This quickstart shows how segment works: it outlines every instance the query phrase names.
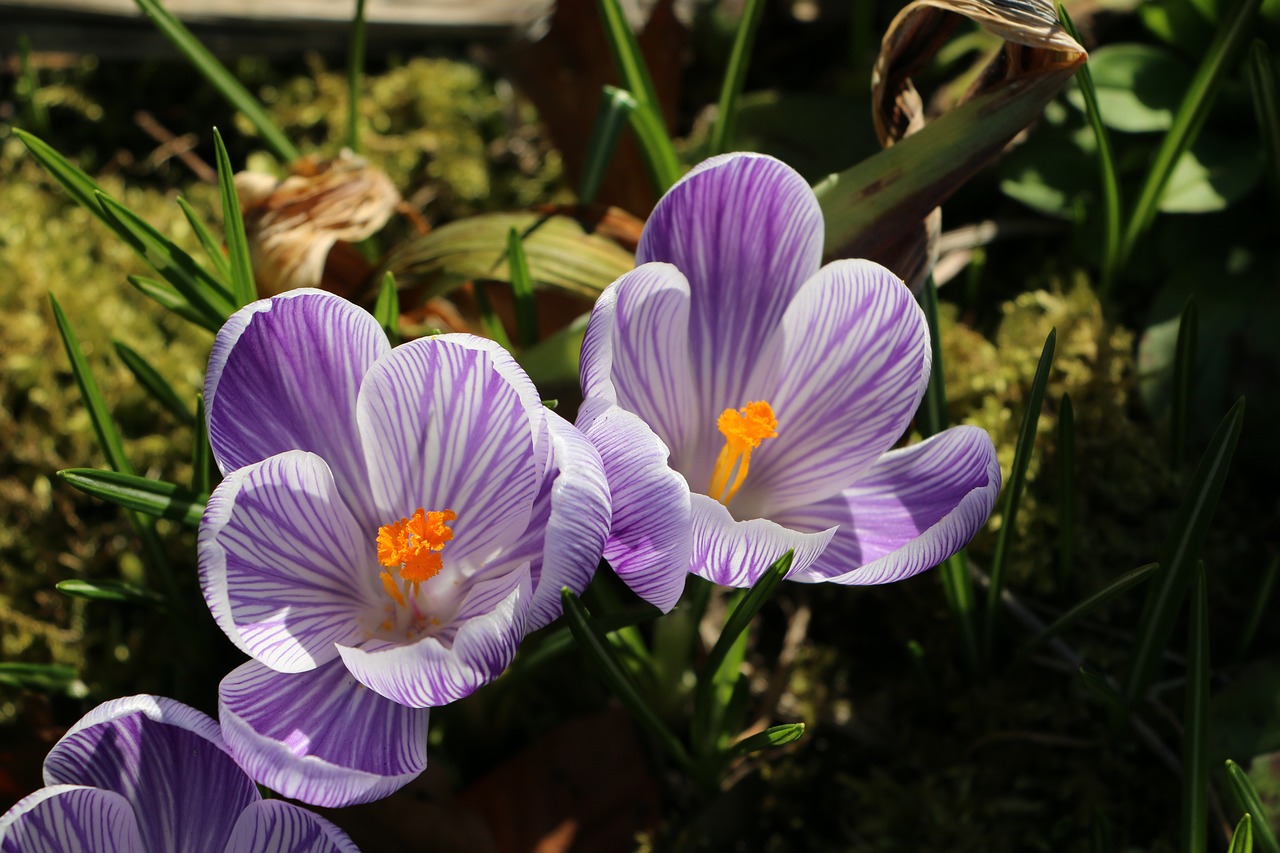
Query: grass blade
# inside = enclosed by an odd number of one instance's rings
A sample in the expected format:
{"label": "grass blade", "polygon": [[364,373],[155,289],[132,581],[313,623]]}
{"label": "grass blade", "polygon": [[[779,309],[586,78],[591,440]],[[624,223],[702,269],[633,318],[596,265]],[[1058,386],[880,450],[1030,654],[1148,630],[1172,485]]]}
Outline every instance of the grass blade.
{"label": "grass blade", "polygon": [[515,352],[501,320],[493,310],[483,284],[477,282],[472,284],[472,292],[476,301],[482,325],[489,337],[509,352]]}
{"label": "grass blade", "polygon": [[1143,582],[1159,569],[1159,564],[1152,563],[1140,567],[1124,574],[1098,592],[1094,593],[1076,605],[1029,640],[1020,652],[1020,656],[1024,656],[1084,618],[1101,609],[1123,593]]}
{"label": "grass blade", "polygon": [[14,88],[15,94],[20,102],[25,122],[39,133],[47,134],[51,128],[47,109],[37,96],[39,88],[39,82],[30,61],[30,40],[24,32],[18,38],[19,75]]}
{"label": "grass blade", "polygon": [[166,380],[139,354],[121,341],[113,341],[114,348],[124,364],[148,393],[155,400],[183,424],[189,426],[194,424],[194,415]]}
{"label": "grass blade", "polygon": [[224,232],[228,253],[228,260],[231,302],[236,309],[258,299],[245,227],[234,183],[234,175],[228,154],[219,131],[214,127],[213,133],[222,207]]}
{"label": "grass blade", "polygon": [[23,689],[31,689],[43,692],[64,691],[71,687],[78,678],[77,670],[67,665],[12,662],[0,662],[0,685]]}
{"label": "grass blade", "polygon": [[375,306],[374,314],[392,346],[398,345],[400,341],[399,324],[400,308],[394,274],[388,271],[383,278]]}
{"label": "grass blade", "polygon": [[1280,853],[1280,845],[1273,830],[1267,813],[1263,806],[1256,790],[1248,776],[1238,764],[1231,760],[1226,760],[1226,766],[1229,782],[1235,799],[1240,809],[1254,818],[1252,828],[1254,840],[1263,853]]}
{"label": "grass blade", "polygon": [[1080,666],[1078,672],[1084,686],[1118,712],[1123,711],[1124,705],[1122,696],[1115,688],[1107,676],[1091,664],[1085,663]]}
{"label": "grass blade", "polygon": [[629,121],[629,115],[635,106],[635,100],[621,90],[606,85],[602,93],[600,105],[587,147],[578,195],[580,205],[586,206],[593,202],[616,147],[624,122]]}
{"label": "grass blade", "polygon": [[40,164],[68,193],[75,200],[108,225],[113,225],[104,216],[94,194],[102,191],[95,181],[41,139],[19,128],[12,128],[11,132],[23,142],[29,152]]}
{"label": "grass blade", "polygon": [[349,104],[347,134],[347,146],[353,152],[358,154],[360,150],[359,129],[359,106],[361,98],[361,79],[365,62],[366,34],[365,0],[356,0],[348,56],[348,88]]}
{"label": "grass blade", "polygon": [[1208,837],[1209,733],[1209,652],[1207,587],[1203,563],[1199,562],[1196,568],[1190,606],[1188,646],[1188,666],[1183,733],[1183,776],[1181,846],[1182,853],[1206,853]]}
{"label": "grass blade", "polygon": [[637,40],[618,0],[598,0],[599,10],[604,24],[606,40],[614,60],[614,65],[626,89],[632,93],[638,102],[657,112],[659,108],[658,98]]}
{"label": "grass blade", "polygon": [[658,114],[651,108],[637,100],[631,92],[606,85],[604,93],[618,104],[620,109],[625,109],[629,124],[638,142],[654,187],[660,194],[666,192],[682,175],[679,160]]}
{"label": "grass blade", "polygon": [[708,157],[727,152],[735,130],[738,106],[764,6],[763,0],[746,0],[724,77],[718,103],[717,115],[710,137]]}
{"label": "grass blade", "polygon": [[1246,812],[1238,823],[1231,837],[1228,853],[1252,853],[1253,847],[1252,816]]}
{"label": "grass blade", "polygon": [[1176,341],[1173,382],[1169,464],[1172,471],[1177,472],[1182,469],[1185,457],[1188,428],[1190,417],[1194,359],[1198,327],[1198,318],[1194,300],[1189,298],[1182,312]]}
{"label": "grass blade", "polygon": [[795,742],[803,736],[805,729],[805,723],[795,723],[774,726],[742,740],[733,746],[733,754],[741,756],[762,750],[780,747]]}
{"label": "grass blade", "polygon": [[1255,31],[1254,22],[1263,0],[1239,0],[1233,10],[1224,15],[1221,26],[1195,74],[1163,140],[1132,210],[1127,228],[1122,238],[1117,268],[1123,268],[1127,263],[1138,240],[1145,234],[1155,217],[1160,199],[1177,162],[1198,135],[1215,96],[1244,40]]}
{"label": "grass blade", "polygon": [[198,495],[209,495],[220,476],[213,458],[207,430],[207,421],[203,394],[198,394],[196,401],[196,414],[193,439],[192,478],[192,491]]}
{"label": "grass blade", "polygon": [[129,473],[96,469],[79,468],[57,471],[59,478],[81,491],[115,504],[153,516],[175,520],[192,527],[198,526],[209,495],[195,493],[173,483],[146,478]]}
{"label": "grass blade", "polygon": [[1123,686],[1125,704],[1131,708],[1143,694],[1154,676],[1173,630],[1180,604],[1188,587],[1207,531],[1218,502],[1243,424],[1244,402],[1243,397],[1233,407],[1222,421],[1194,473],[1171,526],[1173,534],[1164,546],[1154,587],[1149,593],[1137,631]]}
{"label": "grass blade", "polygon": [[1062,591],[1074,573],[1076,478],[1074,411],[1070,395],[1063,393],[1059,410],[1057,451],[1059,480],[1058,519],[1058,533],[1057,588]]}
{"label": "grass blade", "polygon": [[217,278],[226,281],[231,281],[231,270],[229,261],[221,243],[214,236],[186,199],[179,195],[177,202],[210,261]]}
{"label": "grass blade", "polygon": [[143,276],[131,275],[125,278],[130,284],[165,308],[185,319],[212,332],[217,332],[222,324],[217,318],[198,309],[176,290],[169,285]]}
{"label": "grass blade", "polygon": [[984,656],[989,660],[994,650],[996,622],[1000,611],[1000,596],[1003,590],[1008,554],[1030,458],[1034,450],[1034,442],[1044,396],[1056,344],[1056,327],[1047,336],[1032,383],[1016,447],[1010,480],[1005,487],[1007,491],[1002,521],[991,565],[983,639]]}
{"label": "grass blade", "polygon": [[579,646],[614,694],[628,709],[634,717],[663,747],[675,761],[687,770],[693,768],[688,753],[683,745],[658,717],[641,695],[634,682],[618,658],[603,632],[593,624],[590,614],[575,594],[565,587],[561,592],[565,618]]}
{"label": "grass blade", "polygon": [[[1096,90],[1087,61],[1080,65],[1075,78],[1084,101],[1087,117],[1096,139],[1104,215],[1104,237],[1100,294],[1105,297],[1108,293],[1115,276],[1118,272],[1122,225],[1122,211],[1120,190],[1114,155],[1108,132],[1102,121]],[[1062,1],[1058,0],[1059,19],[1070,36],[1081,43],[1080,36]]]}
{"label": "grass blade", "polygon": [[1276,70],[1266,43],[1256,38],[1250,49],[1248,68],[1248,79],[1266,162],[1269,168],[1269,174],[1276,197],[1280,200],[1280,94],[1277,90]]}
{"label": "grass blade", "polygon": [[298,150],[270,118],[259,102],[231,73],[185,26],[156,0],[135,0],[137,5],[156,27],[184,56],[192,65],[224,98],[228,103],[243,114],[257,130],[264,142],[282,162],[290,163],[299,157]]}
{"label": "grass blade", "polygon": [[522,349],[535,345],[539,339],[532,281],[520,234],[513,226],[508,232],[508,249],[507,254],[509,275],[513,293],[513,304],[518,342]]}
{"label": "grass blade", "polygon": [[152,590],[122,581],[106,579],[93,581],[78,579],[71,579],[58,582],[55,586],[59,592],[72,597],[96,601],[131,604],[153,607],[163,604],[163,598]]}
{"label": "grass blade", "polygon": [[1265,613],[1268,612],[1268,606],[1276,586],[1277,578],[1280,573],[1280,556],[1272,558],[1268,565],[1257,593],[1253,599],[1253,603],[1238,645],[1238,655],[1243,656],[1251,645]]}

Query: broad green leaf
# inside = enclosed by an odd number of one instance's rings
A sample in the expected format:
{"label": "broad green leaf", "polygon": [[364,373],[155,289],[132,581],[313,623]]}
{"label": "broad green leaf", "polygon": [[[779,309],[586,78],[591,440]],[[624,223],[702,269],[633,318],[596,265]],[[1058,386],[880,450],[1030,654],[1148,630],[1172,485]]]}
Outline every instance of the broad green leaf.
{"label": "broad green leaf", "polygon": [[1223,210],[1252,190],[1262,176],[1263,166],[1254,140],[1230,139],[1204,133],[1194,146],[1183,153],[1169,177],[1167,185],[1158,205],[1159,211],[1169,213],[1203,213]]}
{"label": "broad green leaf", "polygon": [[168,411],[183,424],[188,426],[194,423],[194,417],[191,411],[171,386],[148,361],[127,345],[120,341],[113,341],[114,347],[121,360],[151,397]]}
{"label": "broad green leaf", "polygon": [[538,388],[547,389],[565,385],[576,385],[579,378],[579,357],[589,315],[584,313],[567,326],[541,341],[536,345],[517,354],[517,360]]}
{"label": "broad green leaf", "polygon": [[95,469],[65,469],[57,472],[61,479],[78,489],[99,498],[148,515],[177,520],[189,526],[198,526],[208,498],[208,494],[198,494],[171,483],[121,472]]}
{"label": "broad green leaf", "polygon": [[157,593],[149,589],[123,581],[106,579],[102,580],[71,579],[58,582],[55,586],[58,590],[68,596],[90,600],[141,605],[154,607],[163,604],[163,598]]}
{"label": "broad green leaf", "polygon": [[742,740],[733,746],[733,752],[737,755],[747,755],[758,751],[780,747],[795,742],[803,736],[805,729],[805,723],[795,723],[774,726]]}
{"label": "broad green leaf", "polygon": [[[1096,91],[1100,116],[1106,126],[1115,130],[1134,133],[1162,131],[1170,128],[1176,111],[1192,75],[1192,70],[1172,52],[1153,45],[1125,43],[1105,46],[1092,51],[1087,63]],[[1086,110],[1085,96],[1079,88],[1068,91],[1067,100],[1079,110]]]}
{"label": "broad green leaf", "polygon": [[224,233],[228,251],[229,278],[232,304],[237,308],[248,304],[258,298],[244,223],[234,182],[234,174],[226,148],[218,130],[214,127],[213,134],[222,208]]}

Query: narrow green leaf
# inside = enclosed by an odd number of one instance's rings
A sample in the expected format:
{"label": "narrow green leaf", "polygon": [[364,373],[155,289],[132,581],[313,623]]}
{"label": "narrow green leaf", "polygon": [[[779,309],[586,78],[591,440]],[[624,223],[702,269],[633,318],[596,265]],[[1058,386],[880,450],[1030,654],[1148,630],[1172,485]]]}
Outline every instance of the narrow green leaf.
{"label": "narrow green leaf", "polygon": [[194,425],[192,466],[192,491],[197,495],[210,495],[219,475],[213,458],[207,430],[207,420],[203,394],[198,394],[196,400],[196,413]]}
{"label": "narrow green leaf", "polygon": [[147,277],[132,275],[125,277],[130,284],[162,306],[183,318],[210,331],[217,332],[223,324],[217,318],[196,308],[181,294],[170,285]]}
{"label": "narrow green leaf", "polygon": [[41,139],[19,128],[12,128],[11,132],[23,142],[29,152],[52,177],[59,182],[71,197],[108,225],[113,225],[104,216],[94,194],[101,191],[95,181]]}
{"label": "narrow green leaf", "polygon": [[1265,571],[1257,592],[1253,597],[1251,609],[1240,638],[1237,655],[1243,656],[1248,650],[1256,634],[1265,613],[1269,612],[1268,606],[1276,586],[1277,578],[1280,574],[1280,556],[1272,558]]}
{"label": "narrow green leaf", "polygon": [[509,352],[513,352],[514,348],[506,332],[502,321],[493,310],[483,284],[478,282],[472,284],[472,290],[483,327],[490,338],[496,342]]}
{"label": "narrow green leaf", "polygon": [[71,369],[101,448],[110,466],[117,471],[132,474],[134,472],[125,452],[121,436],[89,367],[78,339],[56,298],[50,293],[50,299],[56,323],[71,365]]}
{"label": "narrow green leaf", "polygon": [[1233,10],[1224,15],[1221,26],[1201,63],[1173,120],[1172,126],[1163,139],[1135,203],[1122,238],[1117,270],[1126,266],[1136,244],[1154,220],[1163,191],[1179,160],[1198,135],[1218,90],[1232,65],[1233,59],[1244,42],[1255,30],[1254,21],[1263,0],[1238,0]]}
{"label": "narrow green leaf", "polygon": [[375,306],[374,314],[393,348],[400,343],[399,322],[400,312],[398,291],[396,285],[394,274],[388,271],[383,278]]}
{"label": "narrow green leaf", "polygon": [[1170,528],[1172,534],[1165,544],[1160,561],[1161,568],[1149,593],[1136,634],[1124,681],[1124,697],[1130,708],[1142,697],[1155,674],[1174,627],[1181,602],[1190,583],[1193,571],[1225,481],[1243,423],[1244,401],[1242,397],[1226,415],[1210,442],[1193,475]]}
{"label": "narrow green leaf", "polygon": [[1123,698],[1112,684],[1105,674],[1090,664],[1086,663],[1080,666],[1079,671],[1080,678],[1085,687],[1117,711],[1123,711],[1124,707]]}
{"label": "narrow green leaf", "polygon": [[639,103],[648,106],[656,112],[659,108],[658,98],[637,40],[618,0],[598,0],[599,8],[605,29],[606,40],[614,60],[615,67],[626,88],[631,92]]}
{"label": "narrow green leaf", "polygon": [[1199,562],[1196,568],[1190,610],[1187,660],[1188,664],[1185,712],[1183,722],[1183,780],[1181,822],[1181,850],[1185,853],[1206,853],[1208,837],[1209,735],[1209,651],[1207,589],[1203,563]]}
{"label": "narrow green leaf", "polygon": [[[940,342],[937,290],[933,277],[929,275],[918,297],[927,322],[932,357],[930,378],[920,407],[917,425],[925,438],[941,432],[947,425],[947,401],[945,385],[945,372]],[[970,672],[975,674],[979,668],[980,658],[977,635],[974,591],[963,550],[945,560],[939,568],[948,608],[960,634],[961,644]]]}
{"label": "narrow green leaf", "polygon": [[194,307],[208,317],[222,323],[234,310],[231,294],[204,268],[166,237],[127,208],[109,196],[99,192],[95,196],[106,220],[122,239]]}
{"label": "narrow green leaf", "polygon": [[612,159],[624,123],[629,122],[629,115],[636,105],[633,97],[613,87],[607,86],[603,89],[599,108],[587,146],[578,194],[579,204],[586,206],[593,203],[608,166]]}
{"label": "narrow green leaf", "polygon": [[1024,656],[1086,617],[1103,608],[1125,592],[1150,578],[1159,569],[1159,564],[1151,563],[1132,570],[1119,577],[1101,590],[1092,594],[1072,608],[1029,640],[1019,654]]}
{"label": "narrow green leaf", "polygon": [[361,99],[361,80],[365,63],[366,33],[365,0],[356,0],[348,53],[348,90],[349,104],[347,128],[347,147],[353,152],[360,153],[359,114],[359,106]]}
{"label": "narrow green leaf", "polygon": [[198,526],[209,496],[193,492],[173,483],[147,478],[124,472],[82,468],[58,470],[58,476],[73,487],[99,498],[148,515],[176,520],[193,527]]}
{"label": "narrow green leaf", "polygon": [[1059,409],[1057,455],[1059,479],[1058,514],[1058,558],[1056,568],[1056,582],[1059,590],[1063,589],[1073,575],[1074,565],[1076,481],[1074,410],[1070,395],[1064,392]]}
{"label": "narrow green leaf", "polygon": [[[1119,183],[1112,146],[1100,112],[1097,92],[1087,60],[1080,65],[1075,78],[1085,103],[1087,117],[1093,131],[1096,141],[1104,214],[1104,241],[1102,259],[1102,272],[1099,290],[1103,296],[1109,293],[1112,282],[1118,271],[1122,226],[1122,213]],[[1059,19],[1070,36],[1079,43],[1081,38],[1062,0],[1057,0]]]}
{"label": "narrow green leaf", "polygon": [[1253,845],[1252,816],[1247,813],[1242,816],[1231,837],[1228,853],[1252,853]]}
{"label": "narrow green leaf", "polygon": [[790,571],[794,556],[793,552],[788,551],[768,568],[742,598],[730,614],[716,642],[709,653],[704,668],[704,673],[714,676],[720,669],[733,646],[754,619],[756,615]]}
{"label": "narrow green leaf", "polygon": [[1269,174],[1276,197],[1280,200],[1280,93],[1278,89],[1275,65],[1265,42],[1256,38],[1250,49],[1248,68],[1248,78],[1263,149],[1269,170]]}
{"label": "narrow green leaf", "polygon": [[149,589],[123,581],[106,579],[101,580],[70,579],[58,582],[55,586],[59,591],[69,596],[88,600],[141,605],[151,607],[163,604],[163,598],[157,593]]}
{"label": "narrow green leaf", "polygon": [[740,741],[733,748],[733,754],[743,756],[762,750],[775,748],[787,745],[800,739],[805,731],[805,723],[794,723],[774,726]]}
{"label": "narrow green leaf", "polygon": [[1280,844],[1272,828],[1269,817],[1253,784],[1242,768],[1232,760],[1226,760],[1226,766],[1229,782],[1234,797],[1240,809],[1253,817],[1253,839],[1263,853],[1280,853]]}
{"label": "narrow green leaf", "polygon": [[1169,460],[1170,468],[1173,472],[1181,471],[1185,458],[1188,427],[1190,419],[1192,390],[1194,379],[1193,373],[1198,323],[1195,301],[1189,297],[1181,315],[1175,350]]}
{"label": "narrow green leaf", "polygon": [[192,65],[224,98],[232,107],[240,111],[256,129],[268,147],[286,164],[299,158],[299,152],[280,129],[275,125],[259,102],[203,44],[175,17],[165,10],[158,0],[135,0],[137,5],[156,27],[186,58]]}
{"label": "narrow green leaf", "polygon": [[764,7],[764,0],[746,0],[722,84],[715,121],[710,136],[708,157],[729,151],[736,124],[738,107],[751,55]]}
{"label": "narrow green leaf", "polygon": [[78,674],[75,668],[66,665],[11,662],[0,662],[0,684],[15,688],[45,691],[54,691],[65,690],[77,680]]}
{"label": "narrow green leaf", "polygon": [[1000,596],[1003,591],[1006,565],[1027,470],[1034,448],[1035,436],[1056,343],[1056,327],[1047,336],[1032,384],[1017,443],[1010,479],[1005,488],[1007,495],[1004,505],[1003,515],[990,570],[983,648],[988,660],[994,651],[996,623],[1000,610]]}
{"label": "narrow green leaf", "polygon": [[692,763],[684,746],[658,717],[641,695],[630,675],[616,656],[615,652],[603,633],[593,622],[590,614],[575,594],[566,587],[561,592],[565,618],[583,654],[594,667],[617,698],[626,706],[633,716],[662,746],[671,758],[687,770],[692,769]]}
{"label": "narrow green leaf", "polygon": [[533,286],[519,231],[512,226],[508,234],[508,249],[507,254],[509,275],[513,293],[514,307],[517,335],[521,349],[535,345],[538,340],[538,333],[536,311],[534,300]]}
{"label": "narrow green leaf", "polygon": [[114,348],[122,361],[149,395],[183,424],[190,425],[194,422],[193,414],[171,386],[150,363],[129,346],[118,340],[113,342]]}
{"label": "narrow green leaf", "polygon": [[245,227],[234,183],[234,174],[225,145],[217,128],[212,128],[222,207],[224,233],[228,251],[229,278],[232,304],[236,309],[258,299]]}
{"label": "narrow green leaf", "polygon": [[185,198],[178,196],[177,202],[200,243],[213,267],[214,276],[223,281],[231,281],[231,272],[230,263],[221,243],[216,239],[211,231]]}
{"label": "narrow green leaf", "polygon": [[34,69],[30,62],[30,40],[26,33],[18,35],[19,61],[19,77],[15,92],[20,102],[26,123],[40,134],[48,134],[50,127],[48,110],[38,97],[39,83]]}
{"label": "narrow green leaf", "polygon": [[607,85],[604,89],[607,97],[614,99],[621,109],[626,109],[629,124],[638,141],[651,179],[657,192],[664,193],[682,176],[679,160],[658,114],[651,108],[637,100],[630,92]]}

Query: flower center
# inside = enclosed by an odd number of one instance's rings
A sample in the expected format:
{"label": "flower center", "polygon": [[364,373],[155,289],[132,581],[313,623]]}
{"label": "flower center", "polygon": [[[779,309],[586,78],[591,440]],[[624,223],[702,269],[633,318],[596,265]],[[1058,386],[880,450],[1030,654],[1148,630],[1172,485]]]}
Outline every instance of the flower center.
{"label": "flower center", "polygon": [[764,400],[749,403],[740,409],[727,409],[722,412],[717,421],[718,430],[725,436],[725,445],[718,456],[707,494],[727,506],[738,490],[747,476],[751,451],[759,446],[762,440],[777,437],[777,420],[769,403]]}
{"label": "flower center", "polygon": [[446,543],[453,538],[453,532],[446,524],[457,519],[456,512],[449,510],[427,512],[419,507],[412,516],[380,527],[377,534],[377,554],[379,563],[387,569],[379,575],[388,594],[400,607],[407,607],[406,594],[417,595],[420,584],[438,574],[444,568],[440,553]]}

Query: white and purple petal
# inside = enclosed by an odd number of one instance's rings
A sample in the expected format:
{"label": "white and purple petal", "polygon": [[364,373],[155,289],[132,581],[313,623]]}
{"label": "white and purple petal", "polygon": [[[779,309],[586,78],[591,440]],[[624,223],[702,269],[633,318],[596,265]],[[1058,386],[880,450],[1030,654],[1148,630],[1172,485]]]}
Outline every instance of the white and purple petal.
{"label": "white and purple petal", "polygon": [[755,372],[776,370],[775,360],[767,356],[774,333],[792,296],[820,266],[824,226],[821,212],[812,190],[799,174],[775,158],[753,154],[731,154],[707,160],[689,173],[662,197],[646,224],[637,251],[637,265],[657,260],[674,264],[688,280],[691,296],[689,336],[695,374],[706,405],[717,411],[744,406],[762,381]]}
{"label": "white and purple petal", "polygon": [[384,525],[412,515],[416,509],[455,511],[454,536],[443,555],[447,563],[470,561],[478,567],[505,545],[513,543],[527,528],[533,502],[539,488],[546,443],[544,409],[535,388],[506,352],[489,341],[467,335],[444,335],[403,344],[368,372],[357,403],[360,432],[374,496]]}
{"label": "white and purple petal", "polygon": [[1000,469],[994,446],[986,432],[973,426],[953,427],[921,443],[885,454],[851,489],[812,505],[791,510],[778,519],[784,524],[810,530],[840,525],[827,550],[808,568],[791,576],[795,581],[866,585],[898,581],[933,567],[962,548],[986,522],[1001,486]]}
{"label": "white and purple petal", "polygon": [[793,561],[788,577],[805,570],[822,554],[835,532],[834,528],[812,532],[803,532],[785,527],[764,517],[741,521],[735,520],[722,504],[704,495],[694,494],[691,498],[693,547],[691,572],[720,585],[734,587],[751,587],[780,558],[788,551],[793,551]]}
{"label": "white and purple petal", "polygon": [[447,704],[464,697],[497,678],[510,663],[527,628],[531,588],[527,563],[497,577],[478,580],[468,592],[459,610],[440,631],[412,642],[395,643],[373,638],[360,646],[339,646],[343,661],[354,677],[372,691],[410,708],[426,708]]}
{"label": "white and purple petal", "polygon": [[296,290],[243,307],[228,320],[215,339],[205,383],[205,398],[210,445],[220,468],[225,473],[288,450],[308,450],[327,460],[342,490],[352,501],[352,510],[366,522],[372,521],[364,463],[357,432],[355,403],[365,372],[390,349],[385,334],[371,315],[342,298],[317,290]]}
{"label": "white and purple petal", "polygon": [[199,562],[203,592],[218,623],[242,650],[282,673],[307,670],[338,657],[335,643],[353,643],[379,620],[383,604],[375,555],[375,530],[364,530],[348,509],[328,465],[319,456],[303,451],[289,451],[231,472],[217,487],[206,508],[199,534]]}
{"label": "white and purple petal", "polygon": [[576,421],[585,436],[600,452],[613,501],[612,525],[603,553],[617,575],[638,595],[664,612],[669,612],[681,598],[690,564],[692,549],[690,489],[683,476],[670,468],[668,449],[642,419],[599,397],[585,401]]}
{"label": "white and purple petal", "polygon": [[420,774],[425,767],[428,711],[404,706],[386,699],[358,683],[338,660],[302,674],[278,673],[253,660],[228,673],[219,686],[219,714],[224,739],[244,769],[253,779],[285,796],[314,805],[338,807],[373,801],[394,792]]}
{"label": "white and purple petal", "polygon": [[785,509],[806,505],[835,494],[855,483],[860,474],[900,438],[917,408],[928,379],[931,361],[926,320],[907,287],[894,275],[874,262],[852,260],[829,263],[800,290],[782,320],[784,372],[770,401],[778,419],[778,437],[764,442],[751,457],[750,473],[732,507],[736,515],[777,517]]}
{"label": "white and purple petal", "polygon": [[599,564],[612,517],[611,501],[608,484],[599,454],[582,433],[554,412],[547,412],[547,421],[550,440],[548,465],[528,528],[518,544],[503,552],[502,558],[515,563],[528,562],[533,592],[530,602],[526,632],[537,630],[557,618],[562,612],[560,593],[565,586],[580,595],[589,584]]}
{"label": "white and purple petal", "polygon": [[216,723],[205,715],[171,699],[144,695],[106,702],[80,720],[51,750],[44,763],[44,778],[47,785],[83,785],[116,792],[128,800],[138,821],[145,849],[202,853],[221,853],[238,813],[260,798],[256,788],[227,751]]}
{"label": "white and purple petal", "polygon": [[77,785],[55,785],[41,789],[22,799],[0,818],[0,853],[78,853],[85,850],[94,853],[147,853],[130,803],[121,794]]}
{"label": "white and purple petal", "polygon": [[328,821],[302,808],[277,800],[269,800],[253,804],[242,813],[233,830],[225,853],[359,853],[358,849],[345,833]]}

